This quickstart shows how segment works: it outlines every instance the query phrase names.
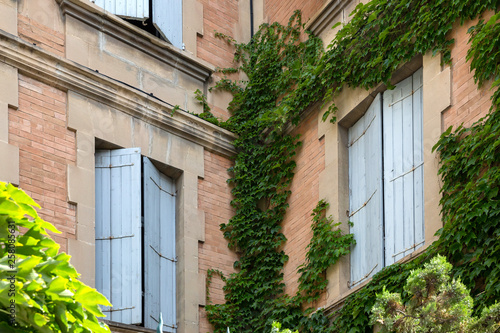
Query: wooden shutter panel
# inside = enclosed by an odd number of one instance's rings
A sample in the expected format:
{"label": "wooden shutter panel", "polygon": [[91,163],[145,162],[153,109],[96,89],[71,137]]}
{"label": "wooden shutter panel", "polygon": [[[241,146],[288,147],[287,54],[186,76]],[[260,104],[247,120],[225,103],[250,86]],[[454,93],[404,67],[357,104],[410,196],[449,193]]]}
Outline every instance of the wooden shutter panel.
{"label": "wooden shutter panel", "polygon": [[382,151],[381,128],[381,98],[379,93],[376,97],[364,116],[360,119],[349,130],[349,181],[350,203],[350,221],[355,224],[350,229],[357,243],[352,248],[351,257],[351,274],[350,285],[353,286],[365,280],[383,267],[383,238],[382,215]]}
{"label": "wooden shutter panel", "polygon": [[108,298],[113,305],[111,309],[104,309],[107,319],[128,324],[138,324],[142,322],[141,263],[141,169],[140,152],[139,148],[107,151],[96,151],[96,158],[95,172],[96,188],[96,288]]}
{"label": "wooden shutter panel", "polygon": [[410,253],[423,244],[424,237],[423,226],[423,184],[422,101],[422,71],[418,70],[413,76],[397,84],[395,89],[384,93],[384,122],[383,127],[384,149],[384,199],[386,248],[385,257],[386,265],[390,265]]}
{"label": "wooden shutter panel", "polygon": [[166,40],[167,40],[175,46],[182,49],[183,48],[182,37],[182,0],[153,0],[153,22],[155,26]]}
{"label": "wooden shutter panel", "polygon": [[144,223],[145,287],[145,327],[156,329],[160,311],[163,315],[164,331],[175,332],[176,324],[176,275],[175,264],[176,260],[175,245],[175,188],[172,180],[158,171],[148,158],[143,157],[144,181]]}
{"label": "wooden shutter panel", "polygon": [[143,20],[149,17],[149,0],[96,0],[95,4],[103,8],[107,11],[113,14],[132,19]]}

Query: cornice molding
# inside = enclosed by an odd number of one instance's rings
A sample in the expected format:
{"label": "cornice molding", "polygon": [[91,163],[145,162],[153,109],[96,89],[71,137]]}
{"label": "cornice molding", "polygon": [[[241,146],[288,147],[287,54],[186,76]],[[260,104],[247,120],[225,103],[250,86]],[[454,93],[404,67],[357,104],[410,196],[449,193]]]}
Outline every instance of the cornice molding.
{"label": "cornice molding", "polygon": [[143,52],[164,63],[185,73],[202,82],[207,82],[211,75],[216,70],[214,66],[190,54],[175,47],[169,43],[158,38],[150,34],[97,6],[89,1],[75,0],[56,0],[59,4],[63,15],[68,15],[126,44]]}
{"label": "cornice molding", "polygon": [[18,72],[65,91],[70,90],[109,106],[127,114],[163,129],[178,136],[199,144],[209,150],[227,157],[235,155],[235,150],[232,142],[237,136],[230,132],[186,112],[178,111],[171,115],[172,106],[144,92],[108,77],[67,59],[57,56],[0,29],[0,61],[18,69]]}
{"label": "cornice molding", "polygon": [[318,36],[326,29],[331,29],[333,20],[337,15],[337,14],[343,10],[353,0],[331,0],[313,17],[311,19],[306,25],[306,29],[310,31],[315,35]]}

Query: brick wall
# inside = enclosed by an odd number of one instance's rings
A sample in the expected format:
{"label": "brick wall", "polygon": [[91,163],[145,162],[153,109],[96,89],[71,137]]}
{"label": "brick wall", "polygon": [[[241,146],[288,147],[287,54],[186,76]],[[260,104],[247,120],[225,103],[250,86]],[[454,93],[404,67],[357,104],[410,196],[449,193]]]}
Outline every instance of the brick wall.
{"label": "brick wall", "polygon": [[[466,23],[462,27],[456,22],[452,33],[450,37],[455,39],[455,43],[452,48],[452,85],[451,83],[452,106],[443,113],[443,131],[452,125],[456,127],[462,123],[466,126],[469,126],[480,118],[486,115],[491,107],[491,103],[490,99],[492,94],[490,83],[479,89],[473,78],[473,72],[470,72],[470,61],[466,61],[467,52],[470,46],[468,42],[470,35],[466,33],[470,27],[477,23],[477,20]],[[486,19],[492,15],[488,12],[485,16]]]}
{"label": "brick wall", "polygon": [[228,46],[226,42],[219,38],[215,38],[215,33],[218,32],[234,38],[234,28],[238,22],[238,5],[237,1],[221,0],[212,1],[204,0],[199,1],[203,4],[203,22],[204,36],[197,36],[197,53],[198,57],[218,67],[228,67],[232,66],[233,55],[234,50]]}
{"label": "brick wall", "polygon": [[298,280],[297,267],[305,261],[306,248],[310,241],[312,235],[311,226],[312,219],[311,215],[312,211],[316,206],[319,200],[319,174],[324,170],[325,164],[325,160],[324,141],[318,139],[317,118],[317,114],[313,113],[304,121],[300,125],[295,132],[300,133],[303,144],[299,149],[295,159],[297,164],[295,171],[295,175],[290,189],[292,193],[288,201],[290,206],[287,211],[283,225],[283,232],[288,239],[284,247],[285,254],[289,255],[289,259],[284,268],[284,277],[287,287],[286,291],[289,295],[293,295],[297,292],[298,284]]}
{"label": "brick wall", "polygon": [[300,0],[292,0],[288,1],[276,0],[266,0],[265,3],[264,16],[268,16],[268,22],[278,22],[282,24],[287,24],[288,20],[295,10],[301,10],[302,14],[302,19],[304,23],[308,21],[311,17],[315,15],[327,1],[325,0],[310,0],[306,1]]}
{"label": "brick wall", "polygon": [[62,246],[61,250],[66,251],[68,238],[75,238],[76,216],[75,206],[67,202],[67,165],[76,163],[75,133],[68,130],[66,126],[66,93],[25,76],[19,74],[19,110],[9,109],[9,143],[19,147],[20,163],[20,187],[28,193],[42,207],[39,211],[41,217],[55,225],[62,233],[55,236],[55,240]]}
{"label": "brick wall", "polygon": [[[204,32],[203,36],[197,35],[197,56],[219,68],[224,68],[233,67],[234,48],[225,41],[220,38],[215,37],[216,32],[235,38],[234,30],[239,23],[238,1],[220,0],[211,1],[207,0],[199,0],[203,5],[203,28]],[[210,103],[211,111],[215,116],[223,119],[227,119],[229,115],[226,109]],[[222,76],[218,73],[214,73],[214,82],[218,80]],[[236,80],[238,76],[232,75],[228,77]]]}
{"label": "brick wall", "polygon": [[19,37],[31,43],[33,43],[45,50],[52,52],[59,56],[64,56],[64,34],[53,30],[23,15],[18,15],[18,31]]}
{"label": "brick wall", "polygon": [[[205,150],[205,178],[199,181],[199,208],[205,212],[205,243],[199,243],[199,271],[205,277],[208,269],[217,269],[223,272],[226,276],[233,272],[233,264],[237,259],[236,254],[229,249],[221,231],[219,227],[220,223],[227,223],[234,214],[234,211],[230,205],[231,196],[230,189],[226,182],[229,177],[227,170],[231,165],[231,161],[223,157],[216,155]],[[211,302],[217,304],[224,303],[223,283],[220,278],[214,277],[211,284],[210,291]],[[200,332],[212,331],[211,325],[208,322],[203,307],[200,310]]]}

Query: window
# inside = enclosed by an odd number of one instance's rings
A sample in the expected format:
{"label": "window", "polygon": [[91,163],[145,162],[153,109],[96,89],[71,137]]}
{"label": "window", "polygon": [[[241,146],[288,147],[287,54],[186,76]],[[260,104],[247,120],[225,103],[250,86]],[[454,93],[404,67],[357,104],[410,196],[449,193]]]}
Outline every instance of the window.
{"label": "window", "polygon": [[424,240],[423,201],[423,144],[422,71],[420,68],[413,76],[402,81],[394,89],[378,94],[364,116],[359,119],[348,131],[350,220],[355,224],[350,228],[357,242],[351,253],[351,272],[350,287],[354,286],[362,282],[384,267],[393,263],[407,255],[423,244]]}
{"label": "window", "polygon": [[179,48],[183,49],[182,36],[182,0],[91,0],[97,5],[103,8],[109,12],[121,17],[140,28],[149,32],[169,42]]}
{"label": "window", "polygon": [[109,320],[129,324],[136,324],[151,328],[157,328],[160,311],[162,313],[164,328],[171,332],[175,332],[176,325],[175,232],[175,190],[173,180],[160,173],[148,158],[142,157],[138,148],[98,151],[96,153],[96,271],[96,288],[108,298],[114,306],[103,310]]}

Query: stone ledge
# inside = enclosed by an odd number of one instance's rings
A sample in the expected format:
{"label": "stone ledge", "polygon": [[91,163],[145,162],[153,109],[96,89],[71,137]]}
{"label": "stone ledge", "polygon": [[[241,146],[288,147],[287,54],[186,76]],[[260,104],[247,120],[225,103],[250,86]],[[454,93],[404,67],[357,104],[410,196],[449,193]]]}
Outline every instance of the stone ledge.
{"label": "stone ledge", "polygon": [[178,69],[194,78],[206,83],[216,68],[212,65],[187,53],[133,25],[115,15],[110,13],[88,1],[76,0],[56,0],[60,5],[63,15],[68,15],[106,34],[115,38],[120,41],[149,55],[161,62]]}
{"label": "stone ledge", "polygon": [[331,0],[314,16],[311,19],[306,25],[306,30],[310,30],[315,36],[319,36],[325,29],[331,28],[332,20],[336,17],[338,13],[342,11],[352,0]]}
{"label": "stone ledge", "polygon": [[0,61],[18,69],[19,73],[33,78],[65,91],[75,91],[82,95],[100,102],[127,114],[163,129],[180,137],[196,143],[213,152],[229,157],[236,153],[232,142],[237,136],[230,132],[186,112],[180,111],[171,116],[173,106],[163,101],[149,95],[145,92],[96,72],[86,67],[61,57],[57,56],[0,29]]}

